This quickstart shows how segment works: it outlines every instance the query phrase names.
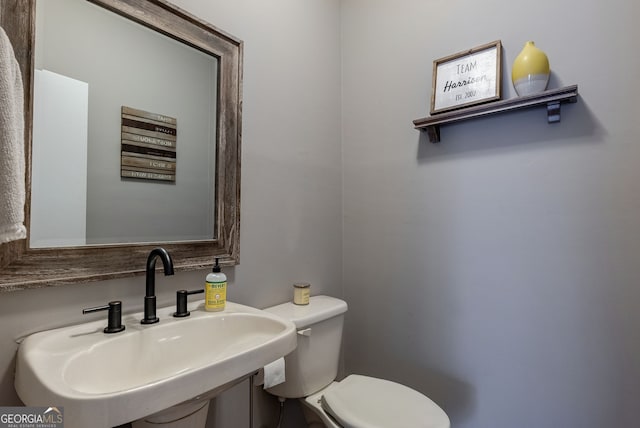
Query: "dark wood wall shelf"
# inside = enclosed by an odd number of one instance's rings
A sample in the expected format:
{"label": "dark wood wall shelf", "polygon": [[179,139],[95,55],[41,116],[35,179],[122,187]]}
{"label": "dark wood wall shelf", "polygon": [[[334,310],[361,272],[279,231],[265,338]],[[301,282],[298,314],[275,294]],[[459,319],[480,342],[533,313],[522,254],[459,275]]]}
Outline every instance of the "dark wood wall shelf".
{"label": "dark wood wall shelf", "polygon": [[577,84],[558,89],[548,90],[538,94],[513,98],[465,108],[449,112],[442,113],[413,121],[415,129],[427,132],[430,142],[435,143],[440,141],[440,125],[449,124],[465,120],[503,113],[516,110],[541,106],[546,106],[548,123],[560,122],[560,107],[562,103],[573,103],[577,102],[578,90]]}

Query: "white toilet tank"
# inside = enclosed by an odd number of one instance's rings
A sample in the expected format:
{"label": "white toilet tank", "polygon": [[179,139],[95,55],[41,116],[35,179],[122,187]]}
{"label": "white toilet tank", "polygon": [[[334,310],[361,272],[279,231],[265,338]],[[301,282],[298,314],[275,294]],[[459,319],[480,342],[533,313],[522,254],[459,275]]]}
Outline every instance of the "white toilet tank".
{"label": "white toilet tank", "polygon": [[312,296],[308,305],[296,305],[290,302],[263,309],[264,310],[290,320],[295,324],[298,332],[297,345],[296,349],[285,358],[285,382],[267,390],[270,393],[279,397],[292,398],[301,398],[313,394],[333,382],[337,376],[343,326],[344,314],[347,310],[347,304],[342,300],[327,296]]}

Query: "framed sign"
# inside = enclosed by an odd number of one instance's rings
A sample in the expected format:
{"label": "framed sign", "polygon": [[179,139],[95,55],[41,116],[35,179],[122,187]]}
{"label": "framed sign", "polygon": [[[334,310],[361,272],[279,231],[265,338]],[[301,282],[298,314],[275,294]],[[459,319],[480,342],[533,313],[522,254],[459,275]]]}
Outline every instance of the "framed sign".
{"label": "framed sign", "polygon": [[435,60],[433,64],[433,73],[431,106],[430,113],[434,114],[482,103],[501,99],[501,63],[502,51],[501,40],[493,42]]}
{"label": "framed sign", "polygon": [[121,177],[148,180],[154,180],[176,182],[176,156],[177,134],[177,122],[176,118],[132,108],[125,106],[121,106]]}

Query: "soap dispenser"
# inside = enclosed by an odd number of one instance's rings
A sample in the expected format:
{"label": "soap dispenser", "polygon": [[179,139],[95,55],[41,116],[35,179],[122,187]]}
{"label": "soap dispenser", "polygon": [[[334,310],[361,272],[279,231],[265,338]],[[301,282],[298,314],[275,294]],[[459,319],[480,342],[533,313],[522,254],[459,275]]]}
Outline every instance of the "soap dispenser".
{"label": "soap dispenser", "polygon": [[221,311],[225,309],[226,297],[227,279],[225,274],[221,272],[221,269],[219,265],[219,259],[216,257],[214,266],[211,273],[206,276],[205,293],[205,311]]}

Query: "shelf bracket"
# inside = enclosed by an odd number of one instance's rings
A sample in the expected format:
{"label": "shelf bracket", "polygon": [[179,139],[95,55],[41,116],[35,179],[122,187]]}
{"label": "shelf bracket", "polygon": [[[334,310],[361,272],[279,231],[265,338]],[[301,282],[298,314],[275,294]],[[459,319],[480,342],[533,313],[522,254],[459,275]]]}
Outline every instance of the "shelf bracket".
{"label": "shelf bracket", "polygon": [[553,123],[560,122],[561,118],[561,112],[560,101],[555,101],[547,103],[547,115],[548,123]]}
{"label": "shelf bracket", "polygon": [[437,125],[426,126],[426,130],[430,143],[435,143],[440,142],[440,127],[441,126]]}

